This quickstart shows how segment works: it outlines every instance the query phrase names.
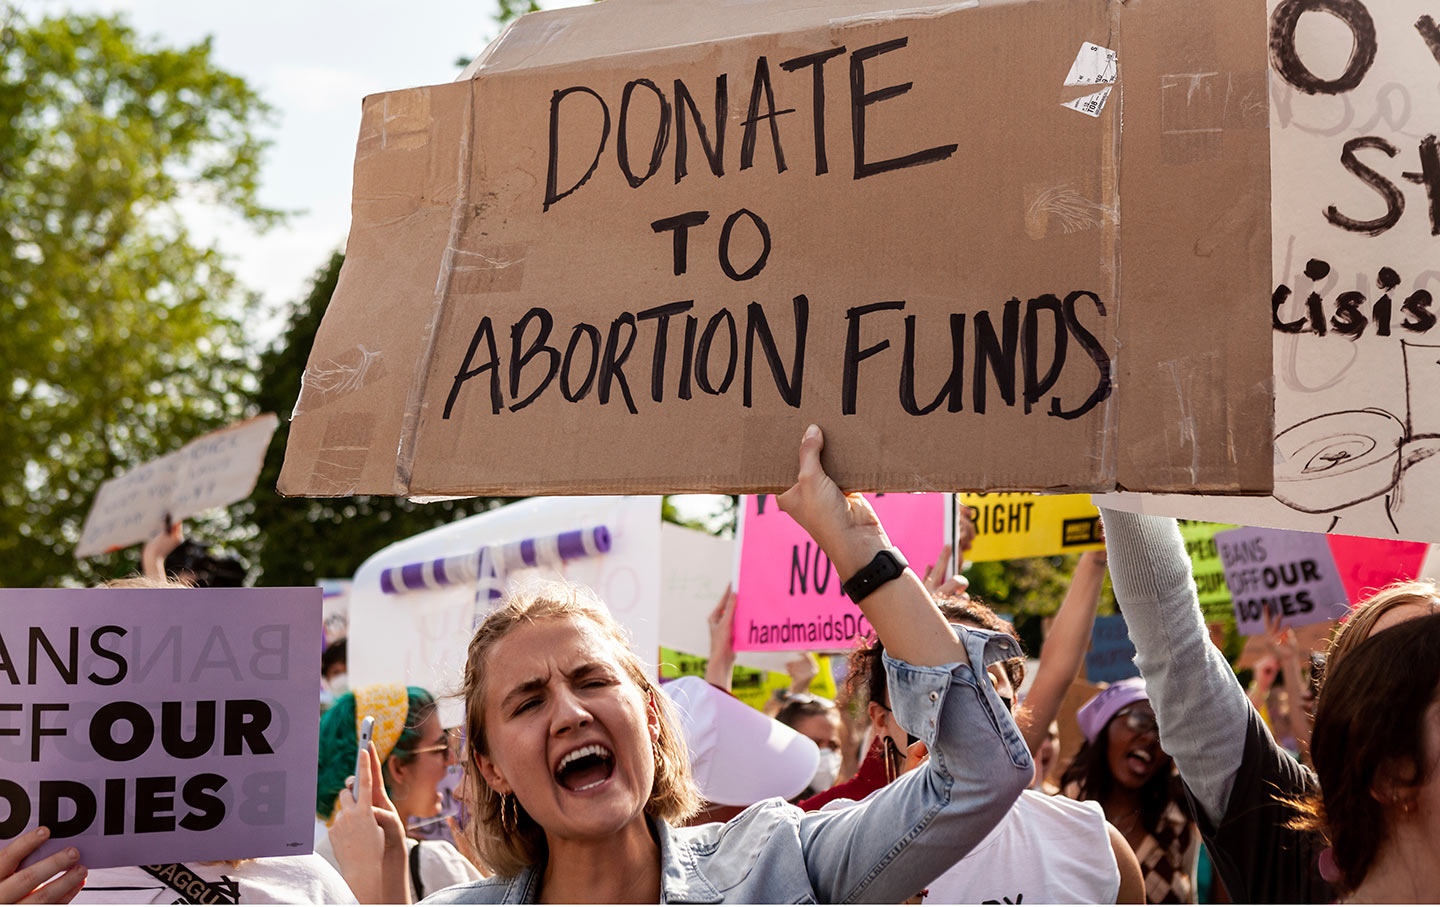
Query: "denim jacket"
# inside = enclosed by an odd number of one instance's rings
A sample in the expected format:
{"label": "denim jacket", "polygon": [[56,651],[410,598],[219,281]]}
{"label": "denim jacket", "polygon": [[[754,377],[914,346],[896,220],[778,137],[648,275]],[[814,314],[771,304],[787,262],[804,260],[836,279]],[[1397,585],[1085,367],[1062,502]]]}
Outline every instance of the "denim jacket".
{"label": "denim jacket", "polygon": [[[916,666],[885,656],[891,702],[898,724],[926,742],[931,755],[925,766],[902,776],[867,800],[842,809],[807,813],[777,798],[755,804],[728,822],[676,829],[653,817],[650,823],[660,846],[663,903],[898,903],[918,893],[975,846],[1003,818],[1033,777],[1033,763],[1022,737],[985,675],[985,665],[1021,654],[1017,642],[1006,635],[956,626],[969,661],[938,667]],[[514,877],[485,879],[446,888],[424,900],[434,904],[535,903],[539,898],[544,866],[529,866]]]}

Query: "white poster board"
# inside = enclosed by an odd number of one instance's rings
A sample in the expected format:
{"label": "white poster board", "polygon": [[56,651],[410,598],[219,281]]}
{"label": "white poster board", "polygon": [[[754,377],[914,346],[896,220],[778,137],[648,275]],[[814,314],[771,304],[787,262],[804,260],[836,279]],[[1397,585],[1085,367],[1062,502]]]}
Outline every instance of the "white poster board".
{"label": "white poster board", "polygon": [[[1440,234],[1440,91],[1440,37],[1434,4],[1422,0],[1270,0],[1270,101],[1274,294],[1271,302],[1275,379],[1275,489],[1273,497],[1250,500],[1167,496],[1097,495],[1102,506],[1206,520],[1383,538],[1440,541],[1440,381]],[[1196,74],[1194,90],[1206,90],[1205,74]]]}
{"label": "white poster board", "polygon": [[[728,584],[734,582],[736,549],[736,541],[665,522],[661,527],[661,555],[662,607],[660,619],[660,641],[662,646],[703,657],[709,653],[708,619]],[[766,671],[784,673],[793,653],[758,652],[738,652],[735,664]]]}
{"label": "white poster board", "polygon": [[267,413],[194,439],[179,450],[142,465],[102,484],[87,516],[76,551],[76,558],[90,557],[148,540],[166,530],[165,515],[175,522],[247,498],[254,489],[271,437],[279,424],[276,415]]}
{"label": "white poster board", "polygon": [[[592,588],[631,635],[633,647],[647,665],[655,666],[660,642],[660,497],[534,497],[431,530],[390,546],[371,556],[356,572],[349,599],[348,672],[352,688],[372,683],[399,682],[420,686],[441,697],[459,692],[467,649],[474,628],[488,606],[477,606],[475,583],[393,595],[381,591],[381,574],[388,568],[474,552],[481,548],[593,526],[606,526],[612,541],[608,553],[564,562],[560,568],[535,568],[512,571],[507,576],[507,590],[538,578],[564,579]],[[463,724],[463,704],[457,698],[441,698],[440,713],[446,728]]]}

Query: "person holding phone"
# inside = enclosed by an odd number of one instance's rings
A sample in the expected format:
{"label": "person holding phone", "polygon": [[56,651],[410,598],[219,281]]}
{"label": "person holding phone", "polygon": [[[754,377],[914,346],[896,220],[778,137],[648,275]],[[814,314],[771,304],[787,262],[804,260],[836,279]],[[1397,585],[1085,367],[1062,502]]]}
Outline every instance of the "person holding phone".
{"label": "person holding phone", "polygon": [[[315,851],[346,873],[336,853],[344,847],[333,840],[335,815],[348,779],[360,776],[367,746],[372,744],[379,761],[379,784],[403,822],[439,816],[444,804],[439,788],[456,756],[454,740],[442,729],[433,696],[423,688],[378,683],[341,695],[321,719],[319,773],[317,788],[317,815],[331,830],[318,844]],[[480,871],[446,840],[419,840],[406,834],[404,843],[410,870],[411,896],[416,899],[450,885],[483,877]],[[369,739],[363,734],[368,720],[372,729]]]}

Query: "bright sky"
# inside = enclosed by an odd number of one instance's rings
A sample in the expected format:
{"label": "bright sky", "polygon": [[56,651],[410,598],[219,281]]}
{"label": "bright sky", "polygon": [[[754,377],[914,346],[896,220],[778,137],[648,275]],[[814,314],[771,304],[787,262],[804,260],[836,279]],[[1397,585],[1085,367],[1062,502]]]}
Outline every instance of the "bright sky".
{"label": "bright sky", "polygon": [[[458,58],[474,58],[499,31],[494,1],[426,0],[398,3],[373,0],[251,0],[241,3],[182,0],[17,0],[24,15],[31,19],[66,10],[125,13],[136,30],[169,46],[187,46],[212,35],[213,55],[219,66],[243,77],[276,109],[277,123],[266,132],[274,141],[263,164],[261,201],[272,207],[300,211],[285,225],[258,236],[248,228],[206,209],[186,213],[192,229],[200,236],[216,237],[244,285],[261,293],[268,311],[279,312],[306,293],[310,279],[333,250],[343,247],[349,226],[352,165],[363,97],[371,93],[450,81],[459,74]],[[257,341],[269,342],[284,325],[274,316],[257,328]]]}
{"label": "bright sky", "polygon": [[[215,237],[245,286],[260,293],[271,316],[255,328],[254,340],[267,344],[282,332],[289,304],[305,296],[312,276],[334,250],[342,248],[349,230],[353,159],[363,97],[371,93],[452,81],[462,69],[456,61],[475,57],[499,31],[494,0],[413,0],[399,3],[374,0],[248,0],[244,3],[185,0],[17,0],[24,15],[35,18],[62,10],[124,12],[138,32],[170,46],[187,46],[211,36],[214,58],[221,68],[242,76],[275,109],[277,122],[267,133],[274,141],[263,164],[261,201],[268,206],[298,211],[286,224],[262,234],[206,208],[187,212],[187,219],[196,236]],[[685,516],[708,516],[724,504],[721,496],[677,496],[676,504]],[[587,0],[541,0],[545,8],[567,7]]]}

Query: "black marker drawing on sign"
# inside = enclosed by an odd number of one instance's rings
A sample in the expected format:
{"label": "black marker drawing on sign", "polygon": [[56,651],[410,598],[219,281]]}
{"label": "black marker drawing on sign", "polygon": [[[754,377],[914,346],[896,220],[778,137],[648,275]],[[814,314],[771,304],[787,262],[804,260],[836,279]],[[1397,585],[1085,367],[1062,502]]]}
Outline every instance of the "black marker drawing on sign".
{"label": "black marker drawing on sign", "polygon": [[[1358,86],[1374,63],[1377,50],[1376,31],[1373,19],[1361,0],[1285,0],[1275,10],[1271,17],[1270,50],[1273,68],[1288,82],[1308,94],[1343,94]],[[1302,15],[1309,12],[1326,12],[1337,18],[1351,30],[1353,39],[1352,49],[1344,71],[1336,79],[1325,79],[1318,76],[1301,60],[1295,44],[1296,27]]]}
{"label": "black marker drawing on sign", "polygon": [[1440,345],[1403,342],[1407,413],[1404,421],[1382,408],[1338,411],[1306,419],[1278,433],[1275,440],[1278,453],[1286,459],[1276,470],[1274,498],[1302,513],[1334,515],[1328,531],[1334,531],[1346,509],[1375,500],[1382,500],[1391,528],[1398,534],[1394,513],[1402,502],[1402,482],[1406,470],[1440,453],[1440,425],[1433,431],[1416,431],[1414,391],[1427,386],[1418,373],[1440,366]]}

